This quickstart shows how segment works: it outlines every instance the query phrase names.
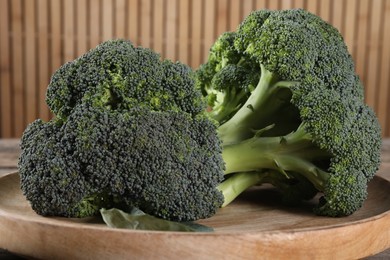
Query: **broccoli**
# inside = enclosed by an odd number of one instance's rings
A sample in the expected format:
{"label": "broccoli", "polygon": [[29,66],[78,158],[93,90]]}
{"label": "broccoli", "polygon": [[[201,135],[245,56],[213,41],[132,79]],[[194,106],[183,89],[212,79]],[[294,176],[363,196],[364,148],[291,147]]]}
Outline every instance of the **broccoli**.
{"label": "broccoli", "polygon": [[211,109],[210,116],[220,123],[217,131],[222,143],[222,156],[226,165],[225,173],[226,179],[219,187],[225,198],[224,206],[249,187],[263,183],[270,183],[279,188],[288,200],[295,201],[312,198],[316,193],[322,193],[322,197],[314,210],[318,215],[337,216],[349,215],[360,208],[367,195],[367,184],[377,170],[380,162],[381,130],[374,112],[364,103],[363,88],[354,68],[354,63],[340,34],[336,29],[317,16],[301,9],[279,11],[261,10],[252,12],[239,26],[236,31],[223,33],[211,48],[207,62],[197,69],[197,85],[202,91]]}
{"label": "broccoli", "polygon": [[[318,193],[322,195],[314,210],[318,215],[337,216],[349,215],[360,208],[367,196],[367,184],[373,177],[379,166],[381,141],[381,130],[374,112],[364,103],[363,86],[355,72],[353,61],[338,31],[318,17],[300,9],[280,11],[261,10],[251,13],[235,31],[222,34],[213,45],[207,62],[194,71],[185,64],[162,59],[152,50],[134,46],[127,40],[113,40],[105,42],[75,60],[65,64],[54,73],[47,90],[46,102],[55,117],[47,122],[38,119],[28,126],[22,137],[19,169],[22,191],[38,214],[72,217],[94,216],[102,208],[116,207],[124,210],[135,207],[146,213],[169,220],[190,221],[212,216],[219,208],[227,205],[250,186],[270,183],[280,190],[287,201],[295,203],[312,198]],[[212,110],[206,111],[207,104]]]}
{"label": "broccoli", "polygon": [[123,209],[136,207],[149,214],[170,220],[187,221],[209,217],[223,204],[223,197],[217,186],[223,179],[223,163],[216,123],[205,114],[205,104],[199,89],[195,88],[193,71],[186,65],[161,59],[153,50],[133,46],[129,41],[112,40],[103,43],[77,59],[64,65],[53,75],[47,91],[47,102],[55,117],[47,123],[39,119],[29,125],[23,135],[21,143],[22,152],[18,163],[22,191],[37,213],[47,216],[86,217],[98,214],[100,209],[115,207]]}
{"label": "broccoli", "polygon": [[191,68],[178,62],[174,63],[168,60],[161,61],[160,56],[151,49],[143,48],[135,48],[129,41],[121,40],[113,40],[104,42],[80,57],[63,65],[53,75],[46,94],[46,102],[50,109],[56,117],[64,120],[72,113],[72,109],[79,104],[87,102],[97,106],[103,106],[113,109],[125,109],[140,105],[148,107],[154,110],[165,111],[170,110],[181,111],[195,115],[204,110],[204,104],[198,89],[193,87],[193,74]]}

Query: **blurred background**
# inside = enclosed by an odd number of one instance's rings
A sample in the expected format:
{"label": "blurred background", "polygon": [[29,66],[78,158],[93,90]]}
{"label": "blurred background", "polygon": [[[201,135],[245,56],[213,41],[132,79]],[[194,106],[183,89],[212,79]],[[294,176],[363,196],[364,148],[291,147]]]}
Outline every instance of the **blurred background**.
{"label": "blurred background", "polygon": [[304,8],[318,15],[336,27],[341,32],[356,63],[356,70],[365,85],[366,102],[376,111],[381,123],[384,137],[390,137],[390,63],[390,0],[141,0],[0,0],[0,138],[20,137],[28,123],[38,118],[48,120],[52,117],[45,103],[45,93],[51,74],[65,62],[72,60],[103,41],[114,38],[123,38],[131,40],[134,44],[152,48],[166,58],[183,61],[195,69],[205,61],[212,43],[222,32],[235,29],[245,16],[253,10],[265,8],[272,9]]}

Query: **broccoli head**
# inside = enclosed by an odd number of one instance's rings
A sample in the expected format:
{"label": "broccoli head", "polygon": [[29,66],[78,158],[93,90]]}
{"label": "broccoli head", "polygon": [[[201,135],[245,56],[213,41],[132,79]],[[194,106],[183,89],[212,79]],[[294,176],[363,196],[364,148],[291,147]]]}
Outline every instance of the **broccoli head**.
{"label": "broccoli head", "polygon": [[219,187],[225,195],[225,206],[239,193],[252,185],[267,182],[279,188],[288,196],[293,196],[297,200],[306,199],[320,192],[324,194],[315,210],[318,214],[333,216],[349,215],[360,208],[367,195],[367,183],[377,171],[380,162],[381,130],[377,119],[371,108],[364,104],[362,84],[355,72],[354,63],[340,34],[336,29],[317,16],[301,9],[279,11],[263,10],[252,12],[240,25],[236,31],[222,34],[211,48],[209,58],[197,71],[197,83],[211,108],[210,116],[219,122],[218,133],[223,144],[222,156],[226,164],[226,181]]}
{"label": "broccoli head", "polygon": [[221,145],[216,129],[216,123],[205,114],[205,105],[201,93],[195,86],[193,72],[188,66],[162,59],[150,49],[134,48],[129,41],[113,40],[104,43],[75,60],[62,66],[53,76],[47,91],[47,102],[56,116],[47,123],[39,119],[28,126],[23,135],[21,145],[22,151],[19,161],[22,191],[36,212],[43,215],[74,217],[84,217],[96,215],[101,208],[116,207],[126,209],[134,206],[149,214],[171,220],[188,221],[208,217],[214,214],[223,202],[223,196],[216,186],[222,181],[224,163],[221,157]]}
{"label": "broccoli head", "polygon": [[104,42],[80,57],[61,66],[53,75],[47,90],[46,101],[51,111],[59,118],[66,118],[71,114],[74,107],[81,103],[88,102],[98,106],[112,107],[114,109],[126,109],[140,104],[156,111],[170,110],[181,111],[195,115],[204,110],[204,103],[198,89],[194,88],[194,76],[191,69],[187,66],[178,62],[174,63],[167,60],[161,60],[160,55],[149,49],[140,47],[136,48],[129,41],[121,40],[112,40]]}
{"label": "broccoli head", "polygon": [[109,198],[101,191],[95,187],[91,186],[80,173],[82,169],[80,163],[76,160],[71,143],[64,143],[61,128],[55,121],[45,122],[39,119],[28,126],[24,133],[21,142],[21,147],[22,151],[19,161],[19,172],[21,179],[21,189],[30,202],[33,209],[38,213],[42,215],[50,215],[80,217],[93,215],[100,207],[100,205],[111,203]]}
{"label": "broccoli head", "polygon": [[[85,217],[98,213],[100,208],[118,207],[124,209],[134,206],[145,212],[165,219],[186,221],[209,217],[221,206],[225,206],[248,187],[268,182],[280,189],[287,201],[294,202],[313,198],[317,193],[323,194],[314,210],[317,214],[331,216],[349,215],[361,207],[367,195],[367,184],[380,166],[381,130],[374,112],[364,103],[363,86],[355,72],[353,61],[339,32],[319,17],[300,9],[279,11],[261,10],[251,13],[235,31],[222,34],[211,48],[208,61],[194,72],[187,65],[162,59],[152,50],[133,46],[129,41],[115,40],[105,42],[75,60],[63,65],[53,76],[47,90],[47,104],[55,116],[49,123],[38,119],[28,127],[23,136],[19,168],[23,192],[39,214],[73,217]],[[206,104],[212,109],[206,114]]]}

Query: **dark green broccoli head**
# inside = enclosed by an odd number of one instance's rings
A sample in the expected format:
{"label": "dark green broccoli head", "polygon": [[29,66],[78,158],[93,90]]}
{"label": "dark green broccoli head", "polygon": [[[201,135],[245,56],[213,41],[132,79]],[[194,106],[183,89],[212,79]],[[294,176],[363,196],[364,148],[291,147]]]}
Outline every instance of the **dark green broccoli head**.
{"label": "dark green broccoli head", "polygon": [[367,187],[368,179],[360,172],[353,169],[343,169],[343,171],[333,172],[328,180],[324,189],[324,196],[320,197],[318,205],[314,208],[314,212],[319,215],[331,216],[332,217],[337,217],[349,215],[361,208],[367,196]]}
{"label": "dark green broccoli head", "polygon": [[100,208],[136,206],[145,212],[160,217],[175,220],[193,220],[213,215],[224,199],[216,187],[223,177],[223,164],[220,141],[217,135],[215,122],[205,115],[205,104],[201,93],[195,85],[193,72],[187,65],[162,59],[152,50],[133,46],[130,42],[122,40],[111,40],[103,43],[75,60],[64,65],[54,74],[47,91],[47,103],[56,117],[49,122],[37,121],[31,124],[24,134],[22,141],[22,152],[19,163],[23,192],[39,214],[73,217],[85,217],[98,213]]}
{"label": "dark green broccoli head", "polygon": [[125,197],[127,202],[132,203],[145,212],[164,218],[178,220],[193,220],[212,216],[224,201],[222,195],[216,188],[223,178],[223,161],[221,155],[220,141],[216,133],[216,126],[205,116],[191,118],[187,115],[179,112],[162,112],[146,113],[141,111],[137,117],[138,122],[133,134],[135,140],[128,148],[135,156],[135,161],[129,161],[122,166],[128,170],[123,182],[125,186]]}
{"label": "dark green broccoli head", "polygon": [[73,217],[82,217],[94,215],[103,207],[107,208],[113,205],[125,206],[135,206],[148,213],[160,217],[173,220],[195,220],[213,215],[223,202],[223,197],[216,188],[223,177],[223,164],[219,139],[216,133],[216,125],[205,116],[200,115],[194,118],[189,114],[178,111],[153,111],[148,108],[135,108],[125,111],[111,110],[82,104],[75,107],[65,122],[57,125],[54,121],[45,123],[40,120],[36,121],[26,130],[22,142],[22,153],[19,165],[23,192],[39,214]]}
{"label": "dark green broccoli head", "polygon": [[329,152],[329,157],[315,163],[319,165],[329,173],[324,179],[324,183],[319,189],[325,194],[316,213],[335,216],[351,214],[361,207],[367,195],[367,184],[378,170],[380,162],[381,138],[381,131],[379,123],[375,115],[371,109],[361,101],[359,97],[349,97],[347,100],[335,91],[322,91],[318,90],[299,98],[299,106],[301,114],[302,122],[305,132],[309,134],[313,143],[321,149]]}
{"label": "dark green broccoli head", "polygon": [[[345,93],[345,95],[356,94],[358,89],[354,86],[350,87],[353,83],[355,79],[354,64],[341,35],[334,27],[327,23],[319,17],[302,9],[276,11],[262,10],[251,13],[242,23],[236,31],[236,37],[234,44],[238,52],[248,55],[264,66],[268,70],[278,75],[282,80],[297,81],[302,82],[310,75],[318,79],[318,82],[330,89],[336,89],[341,93]],[[306,86],[312,88],[312,85]]]}
{"label": "dark green broccoli head", "polygon": [[[264,10],[254,11],[244,19],[236,31],[222,34],[211,48],[207,62],[201,65],[197,71],[197,83],[209,101],[209,105],[214,108],[213,117],[222,123],[226,121],[236,112],[235,108],[244,106],[244,102],[238,102],[228,93],[241,93],[242,89],[253,91],[258,84],[262,74],[267,71],[272,73],[270,83],[283,82],[274,89],[276,96],[278,91],[293,84],[299,86],[298,92],[309,92],[316,88],[334,89],[344,97],[351,95],[360,97],[363,101],[363,90],[362,85],[357,83],[353,60],[350,55],[341,35],[335,28],[317,16],[301,9],[291,9],[278,11]],[[230,66],[247,71],[240,78],[235,74],[225,73],[223,69]],[[252,128],[261,128],[265,125],[254,126]],[[229,80],[236,77],[236,82]],[[224,104],[234,104],[230,107]],[[225,79],[225,74],[230,79]],[[227,81],[234,84],[226,84]]]}
{"label": "dark green broccoli head", "polygon": [[21,143],[21,152],[19,163],[19,172],[21,179],[21,188],[24,194],[31,204],[33,209],[39,214],[44,215],[49,215],[73,217],[82,217],[94,215],[101,206],[111,204],[111,198],[107,197],[101,189],[93,186],[87,181],[82,173],[82,165],[76,158],[73,144],[64,142],[62,126],[58,125],[54,120],[46,123],[38,119],[31,124],[25,131]]}
{"label": "dark green broccoli head", "polygon": [[[265,10],[255,11],[245,18],[236,31],[229,34],[229,40],[220,44],[218,39],[215,44],[218,48],[226,47],[228,53],[235,53],[234,59],[218,59],[224,66],[218,71],[208,68],[215,68],[217,56],[211,51],[207,62],[198,69],[197,84],[205,89],[203,93],[206,99],[212,100],[210,115],[220,123],[218,133],[223,143],[223,157],[226,164],[226,174],[234,174],[234,178],[229,178],[229,185],[221,185],[222,193],[235,180],[243,179],[250,184],[268,182],[279,188],[288,196],[301,199],[313,193],[313,187],[323,194],[320,204],[315,211],[319,214],[334,216],[348,215],[360,208],[366,196],[368,182],[377,171],[380,158],[381,132],[378,120],[372,110],[364,104],[363,86],[355,72],[353,61],[340,33],[332,26],[317,16],[301,9],[289,10]],[[248,96],[237,95],[246,83],[251,86]],[[306,190],[295,193],[294,187],[299,187]],[[251,79],[259,80],[247,81],[249,74]],[[224,104],[235,104],[231,108]],[[241,78],[237,73],[244,74]]]}
{"label": "dark green broccoli head", "polygon": [[[80,161],[86,166],[83,171],[89,181],[93,181],[92,185],[102,185],[100,189],[109,191],[123,199],[124,204],[133,205],[150,214],[164,218],[179,220],[192,220],[211,216],[221,204],[223,199],[216,187],[222,179],[223,173],[223,162],[220,155],[221,151],[219,140],[216,134],[216,126],[206,117],[200,115],[194,118],[188,114],[178,111],[152,111],[147,108],[135,108],[129,111],[109,111],[102,109],[89,108],[81,110],[69,118],[65,131],[74,136],[74,145]],[[211,133],[205,137],[204,132]]]}
{"label": "dark green broccoli head", "polygon": [[77,104],[85,102],[92,102],[96,105],[111,107],[115,109],[125,109],[141,104],[155,110],[179,110],[196,115],[205,108],[199,91],[193,87],[194,77],[191,69],[187,66],[178,62],[174,63],[168,60],[162,61],[158,54],[149,49],[133,46],[129,41],[121,40],[112,40],[103,43],[80,57],[64,65],[54,73],[47,90],[46,102],[53,113],[60,118],[66,118]]}

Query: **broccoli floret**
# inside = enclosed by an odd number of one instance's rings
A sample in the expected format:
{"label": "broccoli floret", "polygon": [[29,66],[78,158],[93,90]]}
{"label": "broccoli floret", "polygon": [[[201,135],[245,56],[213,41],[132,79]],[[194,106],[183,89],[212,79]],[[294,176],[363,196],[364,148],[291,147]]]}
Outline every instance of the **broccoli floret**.
{"label": "broccoli floret", "polygon": [[[315,210],[320,215],[339,216],[348,215],[360,208],[367,195],[367,183],[377,171],[380,161],[381,131],[377,118],[371,109],[364,104],[363,90],[361,82],[355,72],[354,64],[341,35],[336,29],[317,16],[301,9],[279,11],[263,10],[252,12],[240,25],[237,30],[221,36],[211,49],[208,61],[197,70],[197,84],[201,89],[212,110],[210,116],[220,122],[218,132],[223,144],[223,158],[226,164],[226,181],[220,187],[225,197],[225,205],[229,204],[238,194],[253,185],[268,182],[281,189],[286,195],[298,200],[310,198],[319,191],[324,194]],[[241,93],[243,89],[251,93],[237,96],[230,93]],[[245,71],[240,76],[235,68]],[[232,186],[236,192],[231,193]],[[303,190],[297,192],[296,187]]]}
{"label": "broccoli floret", "polygon": [[[323,194],[315,210],[319,215],[338,216],[348,215],[360,208],[367,195],[367,184],[378,170],[381,144],[381,130],[374,112],[364,103],[363,86],[354,70],[354,63],[338,31],[318,17],[302,9],[282,11],[261,10],[251,13],[235,32],[224,33],[211,48],[209,60],[194,73],[187,65],[163,59],[151,50],[133,46],[130,42],[121,40],[108,41],[75,60],[64,65],[53,75],[47,91],[47,103],[56,117],[48,122],[37,120],[28,127],[22,138],[22,152],[19,163],[22,190],[38,214],[83,217],[98,213],[100,208],[118,207],[123,208],[136,207],[147,213],[170,220],[188,221],[212,216],[220,206],[226,206],[248,187],[265,183],[270,183],[281,190],[286,200],[295,202],[311,198],[319,192]],[[206,113],[206,103],[210,106],[212,112]]]}
{"label": "broccoli floret", "polygon": [[171,110],[182,111],[195,115],[204,110],[204,103],[198,89],[193,87],[194,77],[191,69],[187,66],[178,62],[174,63],[167,60],[161,60],[160,55],[149,49],[140,47],[136,48],[129,41],[121,40],[110,40],[102,43],[85,54],[74,60],[65,64],[54,73],[48,87],[46,101],[50,109],[57,117],[66,119],[72,112],[73,108],[78,104],[87,102],[115,109],[125,109],[141,104],[157,111]]}
{"label": "broccoli floret", "polygon": [[71,217],[85,217],[97,214],[101,208],[116,207],[126,209],[134,206],[149,214],[170,220],[187,221],[208,217],[214,214],[223,202],[223,197],[217,186],[223,179],[224,163],[221,156],[221,147],[216,123],[205,114],[205,105],[200,91],[195,87],[194,74],[189,67],[181,63],[162,60],[152,50],[134,47],[128,41],[117,40],[106,42],[70,63],[63,66],[54,74],[48,89],[47,101],[55,116],[49,123],[38,119],[27,128],[23,136],[21,145],[22,151],[19,162],[22,191],[38,214]]}
{"label": "broccoli floret", "polygon": [[235,37],[235,32],[226,32],[220,36],[210,50],[209,58],[207,63],[201,65],[196,74],[199,87],[207,98],[207,103],[212,109],[210,115],[216,120],[221,123],[226,122],[245,102],[257,84],[260,76],[258,72],[258,66],[249,58],[243,59],[233,46]]}
{"label": "broccoli floret", "polygon": [[[125,190],[124,199],[147,213],[167,219],[180,220],[194,220],[212,216],[221,205],[223,201],[222,194],[217,190],[217,186],[223,179],[223,161],[221,157],[221,149],[219,139],[216,133],[216,125],[206,117],[202,116],[191,119],[187,115],[176,112],[156,112],[144,114],[139,113],[136,132],[131,134],[137,139],[128,148],[132,154],[137,155],[134,161],[122,165],[128,172],[123,180],[125,184]],[[203,132],[212,133],[204,136]]]}
{"label": "broccoli floret", "polygon": [[90,185],[81,173],[82,167],[79,161],[75,160],[72,144],[63,142],[63,132],[55,120],[48,122],[44,122],[40,118],[28,126],[24,133],[21,142],[21,147],[22,151],[19,162],[19,172],[21,179],[21,188],[35,211],[42,215],[50,215],[80,217],[91,216],[104,205],[111,205],[112,199],[107,196],[104,192]]}
{"label": "broccoli floret", "polygon": [[214,214],[223,202],[223,197],[216,188],[223,178],[223,165],[218,136],[202,135],[203,131],[216,133],[216,125],[206,117],[199,116],[193,119],[189,114],[173,111],[153,111],[147,108],[136,108],[126,111],[110,110],[98,107],[90,107],[83,104],[74,108],[72,113],[62,125],[57,126],[51,121],[44,124],[40,119],[29,126],[22,140],[22,153],[19,165],[23,191],[35,210],[40,214],[73,217],[82,217],[94,215],[103,207],[125,207],[136,206],[147,213],[163,218],[175,220],[191,220],[208,217]]}

